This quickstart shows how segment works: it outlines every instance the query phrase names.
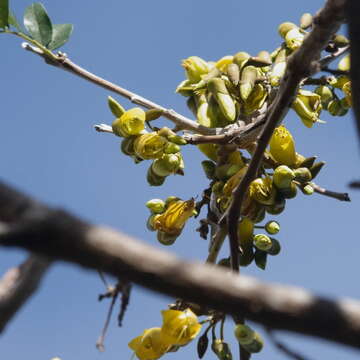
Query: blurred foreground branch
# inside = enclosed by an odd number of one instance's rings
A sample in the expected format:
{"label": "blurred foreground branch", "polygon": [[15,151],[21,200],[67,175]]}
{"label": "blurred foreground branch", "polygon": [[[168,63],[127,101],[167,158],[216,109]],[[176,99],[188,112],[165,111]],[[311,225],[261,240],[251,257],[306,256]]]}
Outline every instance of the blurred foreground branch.
{"label": "blurred foreground branch", "polygon": [[[245,312],[248,318],[273,329],[284,329],[301,333],[360,348],[360,301],[342,299],[334,300],[316,296],[305,290],[295,287],[271,284],[265,284],[247,276],[243,276],[209,265],[185,262],[166,252],[153,248],[112,229],[89,224],[64,211],[51,209],[41,205],[43,210],[35,216],[24,218],[12,225],[9,230],[2,233],[0,237],[0,245],[10,247],[19,247],[47,256],[53,260],[61,260],[71,262],[95,270],[99,269],[120,278],[128,280],[158,292],[197,303],[202,306],[233,315]],[[10,215],[7,209],[18,209],[21,204],[28,204],[28,211],[33,203],[36,210],[40,205],[4,184],[0,184],[0,222]]]}

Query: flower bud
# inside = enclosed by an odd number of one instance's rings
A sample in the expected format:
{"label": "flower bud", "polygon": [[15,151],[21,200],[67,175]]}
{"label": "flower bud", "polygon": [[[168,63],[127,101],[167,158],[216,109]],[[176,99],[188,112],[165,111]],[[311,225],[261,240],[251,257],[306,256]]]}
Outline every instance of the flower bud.
{"label": "flower bud", "polygon": [[228,163],[226,164],[220,165],[216,167],[215,174],[217,179],[221,180],[225,180],[228,179],[237,173],[243,166],[244,165],[241,165]]}
{"label": "flower bud", "polygon": [[268,233],[272,235],[277,234],[280,230],[280,224],[278,222],[274,221],[270,221],[265,224],[265,229]]}
{"label": "flower bud", "polygon": [[217,61],[215,65],[217,69],[218,69],[222,72],[225,72],[227,68],[227,66],[233,62],[233,56],[228,55],[223,57],[219,60]]}
{"label": "flower bud", "polygon": [[270,153],[275,160],[281,164],[291,166],[295,164],[296,160],[295,144],[292,136],[290,132],[282,125],[275,129],[270,141]]}
{"label": "flower bud", "polygon": [[154,227],[154,222],[156,218],[157,214],[153,214],[149,216],[147,220],[146,226],[149,231],[156,231],[156,229]]}
{"label": "flower bud", "polygon": [[240,78],[240,70],[238,65],[234,63],[227,65],[227,75],[231,83],[235,86],[237,86],[239,82]]}
{"label": "flower bud", "polygon": [[252,248],[253,239],[254,225],[254,224],[249,218],[245,217],[239,222],[238,227],[238,234],[239,244],[244,252],[247,251]]}
{"label": "flower bud", "polygon": [[160,158],[163,154],[167,144],[167,140],[163,136],[159,136],[156,132],[152,132],[138,136],[134,142],[134,148],[136,155],[143,159],[155,159]]}
{"label": "flower bud", "polygon": [[312,178],[311,173],[309,169],[305,167],[299,167],[301,168],[297,168],[294,172],[295,176],[295,180],[301,183],[305,183],[311,180]]}
{"label": "flower bud", "polygon": [[307,29],[312,26],[313,18],[312,14],[308,13],[305,13],[301,16],[300,21],[300,27],[303,29]]}
{"label": "flower bud", "polygon": [[340,100],[335,99],[331,101],[330,101],[327,108],[328,112],[333,116],[344,116],[347,112],[348,110],[342,106],[342,104]]}
{"label": "flower bud", "polygon": [[289,49],[294,50],[298,49],[301,45],[303,41],[304,37],[304,34],[300,32],[299,28],[293,28],[286,33],[285,40],[286,44]]}
{"label": "flower bud", "polygon": [[181,158],[180,152],[176,154],[165,154],[159,159],[155,159],[151,167],[152,167],[152,171],[157,175],[161,177],[165,177],[170,175],[176,173],[180,166]]}
{"label": "flower bud", "polygon": [[300,162],[297,164],[299,168],[305,167],[310,169],[311,167],[314,163],[317,158],[316,156],[312,156],[312,157],[305,158]]}
{"label": "flower bud", "polygon": [[294,180],[295,176],[295,175],[294,171],[287,166],[285,165],[281,165],[276,168],[273,175],[273,181],[275,185],[278,189],[287,188],[291,185],[292,180]]}
{"label": "flower bud", "polygon": [[253,66],[246,66],[243,70],[241,74],[240,89],[240,94],[241,98],[245,101],[249,96],[255,84],[256,79],[258,75],[258,70]]}
{"label": "flower bud", "polygon": [[233,122],[236,118],[236,108],[234,102],[227,89],[223,80],[219,78],[214,78],[208,81],[208,89],[210,93],[214,96],[223,114],[229,122]]}
{"label": "flower bud", "polygon": [[215,172],[216,164],[213,162],[209,160],[205,160],[201,162],[201,164],[207,178],[211,180],[213,180],[215,176]]}
{"label": "flower bud", "polygon": [[322,168],[325,164],[325,162],[317,162],[319,163],[315,163],[310,169],[311,175],[312,175],[312,179],[314,179],[318,174]]}
{"label": "flower bud", "polygon": [[306,185],[302,187],[301,186],[301,191],[302,191],[304,195],[312,195],[314,192],[314,188],[309,184]]}
{"label": "flower bud", "polygon": [[179,235],[172,235],[165,232],[159,231],[157,231],[157,239],[161,244],[166,246],[174,244],[178,236]]}
{"label": "flower bud", "polygon": [[115,99],[110,96],[108,96],[108,105],[112,113],[116,118],[120,118],[125,112],[125,110]]}
{"label": "flower bud", "polygon": [[326,109],[329,103],[333,98],[334,96],[332,91],[329,87],[324,85],[320,85],[315,89],[315,93],[318,94],[321,98],[321,103],[323,108]]}
{"label": "flower bud", "polygon": [[162,177],[155,174],[152,170],[152,166],[150,166],[147,173],[147,180],[150,186],[161,186],[164,182],[166,178],[167,177]]}
{"label": "flower bud", "polygon": [[263,105],[268,95],[266,88],[261,84],[255,84],[253,89],[247,99],[244,105],[243,111],[245,115],[249,115],[255,111],[260,109]]}
{"label": "flower bud", "polygon": [[214,128],[217,127],[217,119],[214,115],[213,117],[213,112],[209,111],[209,104],[205,95],[201,95],[197,100],[197,113],[196,111],[197,120],[199,124],[210,128]]}
{"label": "flower bud", "polygon": [[257,353],[261,351],[264,345],[264,344],[263,340],[259,334],[260,333],[255,332],[254,338],[252,342],[243,346],[249,353]]}
{"label": "flower bud", "polygon": [[122,140],[121,143],[120,148],[123,153],[128,156],[132,156],[135,154],[134,147],[134,142],[136,138],[136,136],[130,136],[132,137],[127,137]]}
{"label": "flower bud", "polygon": [[145,113],[142,109],[138,108],[135,108],[125,111],[121,117],[116,119],[112,124],[113,133],[119,136],[128,137],[132,135],[138,135],[144,130],[145,126]]}
{"label": "flower bud", "polygon": [[299,89],[297,96],[293,102],[292,107],[301,119],[305,126],[311,128],[314,123],[319,121],[319,117],[322,108],[321,103],[321,98],[318,94],[305,90]]}
{"label": "flower bud", "polygon": [[285,197],[287,199],[291,199],[296,197],[297,193],[297,187],[295,183],[293,182],[291,182],[290,186],[286,188],[279,189],[281,193],[281,195]]}
{"label": "flower bud", "polygon": [[186,79],[187,80],[183,80],[177,87],[175,91],[177,93],[182,94],[180,95],[187,97],[192,97],[190,96],[194,95],[194,89],[190,80]]}
{"label": "flower bud", "polygon": [[154,214],[158,214],[162,213],[165,209],[165,203],[163,200],[159,199],[151,199],[146,203],[146,207]]}
{"label": "flower bud", "polygon": [[342,58],[339,62],[338,67],[339,70],[344,71],[349,71],[350,69],[351,64],[350,63],[350,55],[346,55],[346,56]]}
{"label": "flower bud", "polygon": [[210,143],[208,144],[201,144],[197,145],[198,149],[211,160],[215,161],[216,163],[218,158],[217,153],[219,148],[218,145]]}
{"label": "flower bud", "polygon": [[252,181],[249,187],[249,193],[251,198],[255,200],[259,203],[265,205],[271,205],[275,203],[276,190],[270,177],[265,177],[267,178],[258,178]]}
{"label": "flower bud", "polygon": [[283,62],[275,63],[270,75],[270,80],[271,86],[275,87],[280,85],[280,81],[284,74],[285,74],[286,67],[286,63],[285,61]]}
{"label": "flower bud", "polygon": [[281,24],[280,24],[278,28],[278,32],[281,37],[285,39],[286,34],[291,30],[293,29],[297,29],[299,27],[293,23],[289,22],[285,22]]}
{"label": "flower bud", "polygon": [[145,112],[146,117],[146,121],[152,121],[157,119],[161,117],[162,116],[164,111],[160,109],[150,109]]}
{"label": "flower bud", "polygon": [[237,340],[241,345],[250,344],[254,339],[255,335],[255,331],[248,326],[249,325],[241,324],[236,324],[234,331],[234,334]]}
{"label": "flower bud", "polygon": [[208,339],[207,332],[204,332],[202,336],[198,339],[197,347],[198,356],[201,360],[205,354],[208,347],[209,340]]}
{"label": "flower bud", "polygon": [[344,35],[341,35],[337,34],[333,39],[334,44],[338,47],[341,48],[346,46],[349,45],[350,42],[349,41]]}
{"label": "flower bud", "polygon": [[238,52],[238,53],[234,55],[233,59],[233,63],[238,65],[239,67],[240,72],[245,65],[250,57],[250,56],[248,53],[244,52]]}
{"label": "flower bud", "polygon": [[220,339],[215,339],[212,344],[212,349],[213,351],[217,356],[219,360],[232,360],[232,356],[230,348],[228,344],[222,340]]}
{"label": "flower bud", "polygon": [[226,196],[231,196],[232,192],[235,188],[238,185],[245,174],[247,170],[248,166],[244,166],[226,182],[223,188],[223,194]]}
{"label": "flower bud", "polygon": [[168,142],[164,150],[164,153],[167,154],[175,154],[180,152],[181,150],[180,146],[174,143],[170,142]]}
{"label": "flower bud", "polygon": [[199,57],[195,56],[192,56],[188,58],[184,60],[183,59],[182,66],[184,67],[187,77],[191,83],[196,83],[200,81],[201,80],[201,76],[206,74],[209,72],[209,68],[208,63]]}
{"label": "flower bud", "polygon": [[281,246],[278,240],[274,238],[271,238],[272,242],[272,246],[268,251],[267,253],[270,255],[275,256],[279,254],[281,250]]}
{"label": "flower bud", "polygon": [[253,239],[254,245],[254,246],[260,250],[267,252],[272,246],[272,242],[271,238],[264,234],[256,234]]}

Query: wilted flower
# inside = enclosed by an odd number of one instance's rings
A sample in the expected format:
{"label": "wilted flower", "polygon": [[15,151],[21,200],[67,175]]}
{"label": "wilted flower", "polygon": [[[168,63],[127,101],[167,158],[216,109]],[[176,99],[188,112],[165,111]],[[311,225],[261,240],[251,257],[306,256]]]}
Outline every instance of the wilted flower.
{"label": "wilted flower", "polygon": [[291,166],[295,164],[296,160],[295,144],[292,136],[290,132],[282,125],[275,129],[270,141],[270,153],[275,160],[280,163],[284,165]]}
{"label": "wilted flower", "polygon": [[163,337],[161,328],[151,328],[145,330],[141,335],[133,339],[128,345],[135,353],[139,360],[155,360],[161,357],[165,353],[168,351],[172,344],[166,341],[167,340]]}
{"label": "wilted flower", "polygon": [[195,203],[194,199],[189,199],[191,200],[185,201],[179,200],[171,202],[168,206],[164,213],[158,216],[154,222],[154,228],[161,231],[171,235],[178,235],[182,230],[186,222],[193,214],[195,207]]}
{"label": "wilted flower", "polygon": [[162,311],[163,320],[163,324],[161,330],[161,335],[165,341],[174,345],[184,345],[191,341],[197,336],[201,329],[201,325],[199,324],[197,316],[189,309],[183,311],[175,310],[166,310]]}
{"label": "wilted flower", "polygon": [[319,116],[322,110],[321,99],[320,95],[307,90],[300,89],[295,99],[292,104],[292,107],[301,119],[305,126],[312,127],[314,123],[319,121]]}

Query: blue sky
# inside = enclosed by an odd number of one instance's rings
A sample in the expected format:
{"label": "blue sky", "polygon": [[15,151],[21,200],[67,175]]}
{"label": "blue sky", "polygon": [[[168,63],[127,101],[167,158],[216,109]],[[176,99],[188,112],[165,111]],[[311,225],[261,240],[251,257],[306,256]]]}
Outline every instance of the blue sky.
{"label": "blue sky", "polygon": [[[148,212],[144,205],[148,199],[176,195],[185,199],[200,194],[208,183],[199,166],[203,156],[190,147],[184,149],[186,176],[168,178],[164,186],[149,188],[146,182],[146,164],[135,165],[119,152],[119,139],[111,135],[97,133],[92,129],[95,123],[111,123],[113,119],[105,103],[109,92],[43,63],[38,57],[22,50],[18,38],[3,35],[0,39],[2,52],[0,69],[2,128],[0,135],[0,161],[3,179],[48,204],[63,207],[96,224],[106,224],[159,247],[153,234],[144,228]],[[324,3],[318,0],[258,2],[228,1],[221,3],[206,1],[116,1],[61,2],[43,1],[54,23],[72,23],[76,26],[71,40],[63,49],[73,61],[93,72],[156,102],[191,117],[183,97],[173,92],[184,76],[180,61],[188,56],[197,55],[207,60],[214,60],[239,51],[246,51],[254,55],[261,50],[273,50],[281,43],[276,28],[283,21],[297,22],[303,12],[315,13]],[[107,311],[107,304],[97,302],[97,295],[105,290],[97,275],[71,265],[58,263],[48,273],[41,289],[21,311],[10,325],[1,340],[2,359],[46,360],[59,355],[63,360],[80,359],[130,359],[131,351],[126,347],[129,340],[141,333],[143,329],[161,325],[160,311],[173,300],[135,286],[123,328],[118,329],[113,320],[106,342],[106,352],[101,354],[94,347]],[[344,203],[317,195],[310,197],[299,196],[288,203],[285,214],[278,216],[282,228],[278,237],[284,247],[280,256],[271,258],[265,273],[251,266],[243,272],[265,280],[305,287],[319,294],[334,297],[360,297],[360,290],[357,280],[359,251],[358,232],[359,194],[350,190],[351,203]],[[347,184],[359,176],[358,142],[355,135],[352,115],[334,118],[325,114],[321,117],[328,124],[305,128],[294,113],[290,112],[285,122],[294,135],[298,152],[308,156],[315,155],[328,163],[316,180],[320,185],[336,191],[349,191]],[[321,358],[350,360],[358,358],[358,353],[348,348],[284,332],[279,337],[313,359]],[[194,231],[198,224],[192,219],[174,246],[168,249],[185,258],[204,260],[208,246]],[[19,262],[26,256],[24,252],[0,249],[0,273]],[[272,346],[264,335],[266,347],[255,359],[281,359],[285,357]],[[180,359],[196,357],[196,343],[164,358]],[[30,1],[19,0],[12,6],[19,18]],[[226,331],[226,338],[233,344],[232,326],[229,322]],[[130,102],[118,98],[125,107],[131,107]],[[204,359],[214,358],[210,350]]]}

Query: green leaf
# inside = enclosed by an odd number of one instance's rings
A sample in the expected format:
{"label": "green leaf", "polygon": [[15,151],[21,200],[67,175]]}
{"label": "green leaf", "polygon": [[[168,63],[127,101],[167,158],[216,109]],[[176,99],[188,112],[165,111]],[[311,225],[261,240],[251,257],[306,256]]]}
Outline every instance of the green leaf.
{"label": "green leaf", "polygon": [[9,8],[9,1],[7,0],[0,0],[0,28],[4,28],[8,26]]}
{"label": "green leaf", "polygon": [[11,10],[9,13],[8,21],[10,25],[17,29],[20,32],[24,31],[23,30],[17,19],[15,15]]}
{"label": "green leaf", "polygon": [[267,261],[267,253],[263,251],[257,249],[255,253],[255,262],[257,266],[258,267],[263,270],[265,270]]}
{"label": "green leaf", "polygon": [[45,46],[49,44],[52,39],[52,25],[50,19],[47,14],[45,9],[41,3],[34,3],[25,9],[24,22],[25,27],[28,31],[32,38],[40,43]]}
{"label": "green leaf", "polygon": [[125,112],[125,110],[115,99],[110,96],[108,96],[108,105],[113,115],[117,118],[121,117]]}
{"label": "green leaf", "polygon": [[71,24],[54,24],[52,28],[52,39],[48,47],[50,50],[54,50],[64,45],[68,40],[73,30],[73,25]]}

